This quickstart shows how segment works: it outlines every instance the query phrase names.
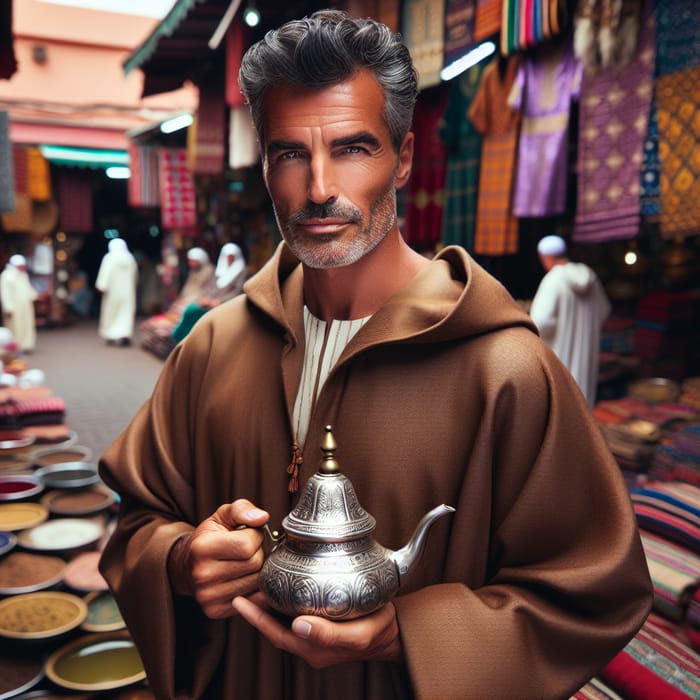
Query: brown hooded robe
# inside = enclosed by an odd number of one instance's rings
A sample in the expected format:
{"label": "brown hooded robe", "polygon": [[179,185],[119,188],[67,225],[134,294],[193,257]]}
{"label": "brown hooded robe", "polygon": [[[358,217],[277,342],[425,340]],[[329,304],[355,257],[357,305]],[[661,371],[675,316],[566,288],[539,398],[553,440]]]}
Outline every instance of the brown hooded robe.
{"label": "brown hooded robe", "polygon": [[324,425],[333,425],[342,472],[352,481],[362,506],[378,520],[374,539],[393,550],[405,545],[420,517],[438,503],[451,504],[457,512],[437,521],[430,530],[425,552],[394,598],[406,664],[352,663],[319,671],[273,647],[240,617],[209,621],[193,600],[173,596],[166,572],[167,553],[177,537],[213,513],[220,504],[244,497],[270,512],[270,526],[277,529],[291,507],[286,470],[293,440],[291,416],[303,361],[302,270],[283,243],[271,261],[246,284],[245,293],[207,313],[168,359],[153,394],[101,461],[101,476],[123,497],[118,524],[102,558],[102,566],[142,656],[157,698],[190,698],[339,700],[564,698],[581,686],[638,631],[651,605],[651,586],[628,494],[621,475],[572,377],[534,332],[534,327],[507,292],[460,248],[448,247],[370,319],[346,348],[321,391],[311,418],[300,484],[318,467]]}

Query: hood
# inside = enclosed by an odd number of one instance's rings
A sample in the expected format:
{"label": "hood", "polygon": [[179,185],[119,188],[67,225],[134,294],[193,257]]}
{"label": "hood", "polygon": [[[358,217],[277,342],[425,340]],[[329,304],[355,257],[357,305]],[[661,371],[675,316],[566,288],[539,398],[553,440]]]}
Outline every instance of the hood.
{"label": "hood", "polygon": [[569,286],[573,292],[579,295],[584,295],[590,290],[594,283],[595,277],[593,270],[583,263],[570,263],[560,266],[562,275],[564,276]]}
{"label": "hood", "polygon": [[[400,342],[423,343],[442,342],[474,336],[511,326],[524,326],[538,333],[529,316],[514,300],[505,288],[474,261],[464,249],[453,245],[444,249],[403,288],[398,291],[372,318],[363,328],[362,336],[365,346],[377,342]],[[297,342],[303,331],[301,307],[303,272],[299,262],[284,243],[280,243],[275,253],[262,269],[248,280],[244,288],[249,301],[274,320]]]}

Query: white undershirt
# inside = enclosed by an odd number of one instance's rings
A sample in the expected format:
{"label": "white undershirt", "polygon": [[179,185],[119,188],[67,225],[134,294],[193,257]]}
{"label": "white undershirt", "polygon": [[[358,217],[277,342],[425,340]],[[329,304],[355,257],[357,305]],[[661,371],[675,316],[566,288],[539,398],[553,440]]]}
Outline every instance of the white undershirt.
{"label": "white undershirt", "polygon": [[303,449],[308,430],[311,413],[317,397],[330,372],[347,345],[364,324],[369,320],[370,316],[364,318],[351,320],[333,320],[329,323],[314,317],[305,305],[304,309],[305,355],[300,384],[295,403],[293,417],[297,444]]}

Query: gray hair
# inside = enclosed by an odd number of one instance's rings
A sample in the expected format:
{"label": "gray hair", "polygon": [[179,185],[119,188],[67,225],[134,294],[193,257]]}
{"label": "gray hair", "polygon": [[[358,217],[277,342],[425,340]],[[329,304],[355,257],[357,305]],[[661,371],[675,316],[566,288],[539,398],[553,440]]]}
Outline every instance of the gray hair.
{"label": "gray hair", "polygon": [[392,144],[397,152],[411,126],[417,94],[417,76],[408,50],[398,34],[393,34],[387,26],[372,19],[353,19],[345,12],[337,10],[320,10],[303,19],[290,21],[279,28],[266,33],[263,39],[252,45],[244,55],[239,74],[239,83],[250,107],[252,118],[260,140],[264,144],[263,121],[263,106],[266,89],[275,85],[286,85],[320,88],[331,86],[349,79],[360,70],[369,70],[378,82],[385,96],[384,118],[391,135]]}

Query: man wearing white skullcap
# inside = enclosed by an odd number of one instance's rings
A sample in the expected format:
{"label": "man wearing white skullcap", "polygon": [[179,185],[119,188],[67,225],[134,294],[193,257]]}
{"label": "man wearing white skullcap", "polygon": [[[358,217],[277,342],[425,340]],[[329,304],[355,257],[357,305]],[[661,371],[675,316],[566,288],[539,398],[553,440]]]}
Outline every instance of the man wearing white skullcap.
{"label": "man wearing white skullcap", "polygon": [[3,324],[11,330],[20,351],[26,353],[34,350],[36,343],[36,333],[34,301],[38,298],[38,293],[31,284],[27,270],[27,262],[23,255],[16,254],[11,256],[0,277],[0,303],[2,307]]}
{"label": "man wearing white skullcap", "polygon": [[537,248],[540,261],[546,273],[540,283],[532,302],[530,313],[543,339],[554,351],[576,380],[590,406],[594,406],[598,377],[600,338],[603,324],[610,312],[610,305],[601,283],[593,270],[585,264],[570,261],[567,254],[567,245],[563,238],[555,235],[547,235],[539,241]]}
{"label": "man wearing white skullcap", "polygon": [[118,343],[125,346],[130,345],[133,332],[136,309],[136,290],[138,275],[138,266],[125,241],[119,237],[109,241],[108,251],[102,259],[95,284],[97,290],[102,293],[98,332],[109,344]]}

